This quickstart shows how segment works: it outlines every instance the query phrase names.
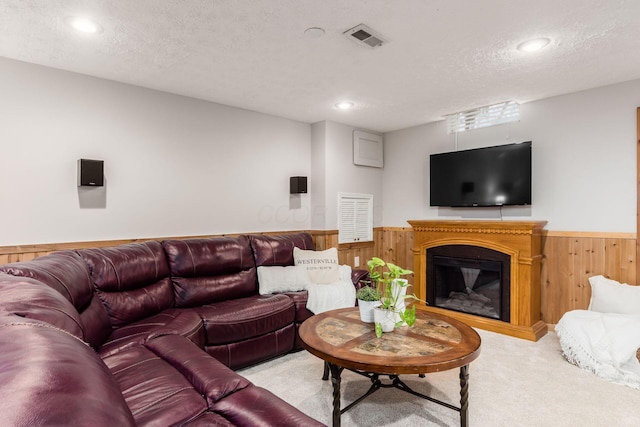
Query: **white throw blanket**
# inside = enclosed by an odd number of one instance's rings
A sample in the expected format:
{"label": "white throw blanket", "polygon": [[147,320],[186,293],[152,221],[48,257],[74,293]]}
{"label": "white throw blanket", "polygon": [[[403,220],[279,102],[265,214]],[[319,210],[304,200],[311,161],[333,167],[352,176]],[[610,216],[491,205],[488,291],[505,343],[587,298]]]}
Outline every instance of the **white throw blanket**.
{"label": "white throw blanket", "polygon": [[636,357],[636,352],[640,346],[640,315],[605,313],[583,310],[574,310],[564,314],[555,328],[564,354],[568,361],[593,372],[597,375],[610,381],[640,390],[640,363]]}
{"label": "white throw blanket", "polygon": [[346,265],[339,266],[340,277],[340,281],[329,284],[308,284],[307,287],[308,294],[307,309],[316,314],[335,309],[355,306],[356,292],[355,287],[351,279],[351,267]]}

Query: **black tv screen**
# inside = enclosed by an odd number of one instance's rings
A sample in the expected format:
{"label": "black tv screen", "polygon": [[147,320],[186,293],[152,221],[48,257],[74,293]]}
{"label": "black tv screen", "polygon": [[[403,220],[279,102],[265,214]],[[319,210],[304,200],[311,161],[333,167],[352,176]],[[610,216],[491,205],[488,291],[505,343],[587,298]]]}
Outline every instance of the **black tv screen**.
{"label": "black tv screen", "polygon": [[430,156],[430,206],[465,207],[478,207],[510,205],[531,205],[531,180],[532,170],[531,141],[521,143],[436,154]]}

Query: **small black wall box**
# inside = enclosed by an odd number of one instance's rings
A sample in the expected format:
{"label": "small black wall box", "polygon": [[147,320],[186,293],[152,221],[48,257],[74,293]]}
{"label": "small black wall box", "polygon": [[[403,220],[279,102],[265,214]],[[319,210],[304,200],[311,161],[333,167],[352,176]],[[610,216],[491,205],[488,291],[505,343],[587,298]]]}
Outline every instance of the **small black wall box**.
{"label": "small black wall box", "polygon": [[100,160],[78,159],[78,186],[104,186],[104,161]]}
{"label": "small black wall box", "polygon": [[290,194],[296,194],[307,193],[307,177],[303,176],[297,176],[295,177],[290,177]]}

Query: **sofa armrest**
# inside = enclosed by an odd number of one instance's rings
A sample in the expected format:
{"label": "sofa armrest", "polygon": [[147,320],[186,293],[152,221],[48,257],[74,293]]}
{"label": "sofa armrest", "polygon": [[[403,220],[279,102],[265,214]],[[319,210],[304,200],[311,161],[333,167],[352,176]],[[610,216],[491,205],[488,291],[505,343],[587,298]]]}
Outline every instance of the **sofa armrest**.
{"label": "sofa armrest", "polygon": [[356,288],[356,289],[360,289],[364,284],[363,282],[369,281],[370,279],[368,270],[362,269],[352,269],[351,278],[353,283]]}
{"label": "sofa armrest", "polygon": [[9,315],[0,315],[0,367],[0,403],[3,425],[48,425],[135,426],[134,419],[115,380],[95,352],[86,344],[72,334],[48,324]]}
{"label": "sofa armrest", "polygon": [[310,417],[288,403],[282,400],[266,389],[252,385],[217,401],[213,406],[212,410],[223,416],[233,424],[240,426],[267,426],[290,427],[319,427],[325,425]]}
{"label": "sofa armrest", "polygon": [[41,321],[63,330],[81,339],[83,338],[83,331],[81,325],[80,315],[71,303],[61,294],[52,288],[30,277],[23,277],[0,273],[0,312],[12,314],[25,318]]}

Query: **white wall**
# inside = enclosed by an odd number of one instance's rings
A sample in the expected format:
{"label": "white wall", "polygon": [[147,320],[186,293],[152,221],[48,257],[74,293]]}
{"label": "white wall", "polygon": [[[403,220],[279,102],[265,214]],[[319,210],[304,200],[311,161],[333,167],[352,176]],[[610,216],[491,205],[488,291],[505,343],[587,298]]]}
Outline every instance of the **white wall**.
{"label": "white wall", "polygon": [[336,230],[338,226],[337,221],[337,203],[338,193],[353,193],[372,194],[374,202],[374,227],[382,226],[382,210],[383,196],[382,169],[355,165],[353,163],[353,133],[357,128],[347,125],[329,121],[312,124],[313,155],[322,156],[322,159],[312,158],[314,180],[321,180],[323,187],[322,198],[312,194],[313,229]]}
{"label": "white wall", "polygon": [[[458,134],[459,149],[533,140],[533,204],[530,208],[470,209],[429,208],[428,181],[428,154],[454,150],[454,137],[446,134],[444,122],[426,124],[385,134],[385,169],[353,166],[352,137],[355,127],[333,122],[308,124],[11,60],[0,58],[0,142],[2,149],[0,168],[0,246],[9,245],[263,231],[337,228],[337,192],[374,194],[374,226],[407,226],[406,219],[421,219],[502,216],[508,219],[548,220],[547,230],[635,232],[636,206],[636,107],[640,106],[640,80],[524,104],[520,123]],[[76,187],[76,162],[78,158],[104,159],[107,184],[101,190]],[[288,178],[299,175],[309,177],[309,195],[289,196]]]}
{"label": "white wall", "polygon": [[327,161],[326,156],[326,122],[319,122],[311,125],[311,174],[313,178],[308,184],[309,195],[311,206],[311,228],[315,230],[324,230],[327,223],[326,188],[325,180],[326,174],[326,165]]}
{"label": "white wall", "polygon": [[458,134],[458,149],[472,148],[533,140],[533,183],[532,206],[528,208],[455,209],[429,207],[429,154],[455,150],[455,136],[447,135],[444,121],[391,132],[385,135],[384,206],[384,226],[407,226],[406,221],[412,219],[447,219],[501,217],[508,219],[548,220],[547,230],[579,231],[636,232],[636,109],[640,104],[640,80],[542,100],[521,105],[521,122]]}
{"label": "white wall", "polygon": [[501,217],[507,219],[548,220],[547,230],[626,232],[636,232],[636,108],[640,106],[640,80],[624,83],[542,100],[521,105],[521,119],[519,123],[498,126],[458,134],[458,150],[532,140],[533,158],[532,206],[527,208],[510,207],[485,209],[465,208],[433,208],[429,206],[429,154],[455,150],[455,136],[446,134],[446,124],[442,121],[388,133],[385,137],[384,199],[383,220],[385,226],[408,226],[406,221],[412,219],[447,219]]}
{"label": "white wall", "polygon": [[[309,229],[310,225],[309,200],[303,197],[294,204],[289,196],[289,176],[310,176],[310,125],[276,117],[6,59],[0,57],[0,143],[2,147],[0,174],[0,245],[100,240],[260,231]],[[106,187],[80,190],[76,185],[76,161],[80,158],[105,160]]]}

